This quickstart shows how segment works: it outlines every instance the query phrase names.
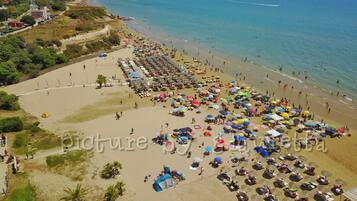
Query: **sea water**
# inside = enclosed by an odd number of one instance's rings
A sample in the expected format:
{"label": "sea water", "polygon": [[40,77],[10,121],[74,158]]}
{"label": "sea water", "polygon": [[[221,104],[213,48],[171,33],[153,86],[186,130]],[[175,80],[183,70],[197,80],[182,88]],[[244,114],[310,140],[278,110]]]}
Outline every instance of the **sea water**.
{"label": "sea water", "polygon": [[308,74],[309,78],[327,90],[340,91],[355,99],[357,95],[357,0],[351,0],[97,0],[93,3],[101,4],[116,14],[133,17],[151,28],[167,33],[173,36],[225,54],[231,57],[247,57],[251,60],[274,69],[282,68],[290,73],[294,71]]}

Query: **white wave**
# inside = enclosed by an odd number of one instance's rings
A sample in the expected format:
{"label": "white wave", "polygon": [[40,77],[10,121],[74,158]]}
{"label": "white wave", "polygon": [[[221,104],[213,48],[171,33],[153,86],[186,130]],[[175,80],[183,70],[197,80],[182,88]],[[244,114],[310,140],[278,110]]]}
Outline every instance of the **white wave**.
{"label": "white wave", "polygon": [[258,6],[273,7],[280,7],[280,5],[278,4],[267,4],[263,3],[249,2],[237,1],[237,3],[252,5]]}

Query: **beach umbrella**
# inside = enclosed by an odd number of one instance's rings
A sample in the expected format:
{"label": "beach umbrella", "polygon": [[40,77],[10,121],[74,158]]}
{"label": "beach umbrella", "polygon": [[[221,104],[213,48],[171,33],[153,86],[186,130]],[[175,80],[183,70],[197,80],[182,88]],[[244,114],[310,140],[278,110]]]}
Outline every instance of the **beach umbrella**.
{"label": "beach umbrella", "polygon": [[308,165],[312,167],[318,168],[316,167],[318,167],[317,163],[313,162],[310,162]]}
{"label": "beach umbrella", "polygon": [[289,114],[285,112],[281,114],[282,117],[286,119],[289,119]]}
{"label": "beach umbrella", "polygon": [[326,170],[322,170],[321,172],[321,176],[322,175],[326,177],[328,177],[332,176],[332,173]]}
{"label": "beach umbrella", "polygon": [[214,159],[214,163],[218,164],[222,164],[222,158],[220,157],[215,157]]}
{"label": "beach umbrella", "polygon": [[342,179],[339,178],[335,180],[335,183],[338,185],[346,185],[346,182]]}
{"label": "beach umbrella", "polygon": [[211,152],[213,150],[212,146],[207,146],[205,149],[206,152]]}
{"label": "beach umbrella", "polygon": [[220,113],[220,114],[225,116],[229,114],[229,112],[224,110],[222,110],[218,112]]}
{"label": "beach umbrella", "polygon": [[304,161],[306,160],[306,157],[302,155],[299,155],[298,158],[299,160]]}

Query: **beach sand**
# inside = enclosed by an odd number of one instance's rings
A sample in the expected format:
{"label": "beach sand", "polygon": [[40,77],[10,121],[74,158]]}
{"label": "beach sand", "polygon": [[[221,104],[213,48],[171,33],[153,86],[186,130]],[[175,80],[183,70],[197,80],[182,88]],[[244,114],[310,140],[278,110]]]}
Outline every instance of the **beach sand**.
{"label": "beach sand", "polygon": [[[103,74],[109,77],[114,76],[120,80],[124,80],[121,70],[116,64],[118,58],[132,57],[131,49],[124,49],[111,53],[103,61],[98,58],[91,59],[64,67],[40,76],[37,78],[6,87],[6,91],[20,95],[20,103],[24,110],[39,118],[42,127],[61,135],[67,131],[74,131],[81,133],[83,137],[93,137],[99,134],[104,138],[120,137],[123,141],[124,147],[128,148],[126,137],[137,139],[142,136],[149,140],[148,148],[131,151],[123,151],[110,149],[109,143],[105,143],[105,151],[101,153],[95,151],[90,164],[87,168],[88,172],[80,183],[91,188],[91,195],[100,198],[108,185],[122,179],[126,184],[127,191],[123,200],[165,200],[169,199],[175,201],[188,200],[207,201],[236,200],[235,194],[230,192],[216,177],[220,169],[211,168],[208,164],[215,155],[211,155],[203,160],[202,164],[205,169],[203,176],[199,176],[197,171],[193,171],[188,168],[195,157],[202,157],[203,149],[200,145],[203,141],[205,145],[213,145],[213,137],[201,137],[203,129],[194,130],[200,138],[193,142],[191,149],[192,153],[191,159],[177,154],[164,153],[162,146],[151,144],[151,138],[155,137],[163,127],[164,132],[169,132],[176,128],[191,126],[191,117],[195,118],[198,124],[204,128],[208,126],[202,121],[207,114],[217,114],[217,111],[203,109],[201,114],[190,112],[183,118],[170,115],[171,110],[167,104],[158,104],[154,106],[146,99],[141,99],[135,95],[131,98],[128,94],[133,92],[125,85],[119,85],[117,81],[113,81],[114,86],[95,89],[95,81],[98,74]],[[315,152],[299,153],[306,156],[308,162],[314,161],[319,164],[319,171],[326,169],[330,171],[334,178],[341,178],[348,182],[346,188],[350,188],[357,185],[356,163],[357,163],[356,136],[339,139],[327,139],[328,153]],[[37,186],[41,195],[45,196],[46,200],[58,200],[63,194],[63,187],[68,186],[75,186],[75,182],[67,178],[50,173],[45,173],[38,171],[30,172],[32,183]],[[185,174],[186,180],[172,188],[159,193],[154,192],[152,186],[153,180],[162,170],[164,164]],[[107,181],[97,176],[93,178],[93,172],[102,168],[105,163],[114,161],[115,159],[124,165],[119,178]],[[115,112],[123,111],[123,116],[118,120],[114,120]],[[228,152],[222,156],[225,162],[235,152]],[[214,135],[220,131],[220,126],[213,126]],[[49,118],[41,118],[42,112],[49,112]],[[139,102],[139,109],[133,109],[133,102]],[[148,182],[144,183],[144,176],[151,175]],[[134,127],[134,134],[130,135],[130,129]],[[37,160],[43,163],[44,158],[38,158]],[[165,123],[169,123],[169,127],[165,128]],[[85,63],[86,69],[82,69]]]}

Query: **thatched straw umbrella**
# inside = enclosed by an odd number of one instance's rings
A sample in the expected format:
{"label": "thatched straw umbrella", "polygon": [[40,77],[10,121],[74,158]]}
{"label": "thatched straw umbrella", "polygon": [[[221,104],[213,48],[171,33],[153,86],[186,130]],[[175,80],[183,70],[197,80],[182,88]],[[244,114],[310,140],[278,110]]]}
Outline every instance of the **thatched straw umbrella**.
{"label": "thatched straw umbrella", "polygon": [[314,162],[311,162],[307,164],[311,167],[313,167],[317,168],[318,166],[318,164]]}
{"label": "thatched straw umbrella", "polygon": [[346,181],[345,181],[342,179],[339,178],[335,180],[335,183],[338,185],[346,185],[347,184]]}
{"label": "thatched straw umbrella", "polygon": [[329,190],[328,186],[322,185],[320,185],[317,187],[319,191],[324,192],[328,192]]}
{"label": "thatched straw umbrella", "polygon": [[332,173],[326,170],[322,170],[321,172],[321,176],[322,175],[326,177],[328,177],[332,176]]}
{"label": "thatched straw umbrella", "polygon": [[304,162],[305,160],[306,162],[306,157],[302,155],[300,155],[299,154],[298,159]]}

